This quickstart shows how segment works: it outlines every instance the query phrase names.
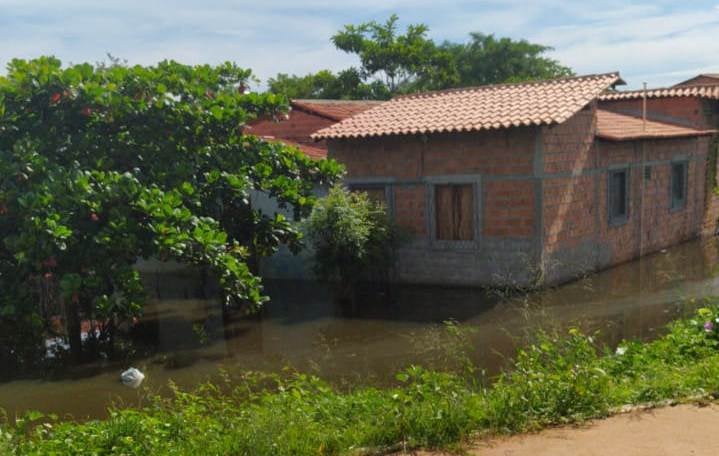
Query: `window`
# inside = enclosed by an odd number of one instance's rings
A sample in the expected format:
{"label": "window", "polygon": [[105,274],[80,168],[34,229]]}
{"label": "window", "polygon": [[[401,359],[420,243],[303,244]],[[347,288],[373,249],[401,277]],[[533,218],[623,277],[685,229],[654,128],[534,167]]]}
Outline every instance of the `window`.
{"label": "window", "polygon": [[680,163],[673,163],[671,166],[671,209],[680,209],[684,207],[686,203],[687,183],[687,162],[682,162]]}
{"label": "window", "polygon": [[350,188],[352,192],[362,192],[367,194],[368,198],[372,201],[376,203],[381,203],[386,205],[387,201],[385,191],[385,187],[381,185],[352,185]]}
{"label": "window", "polygon": [[472,184],[447,184],[447,185],[435,185],[436,240],[464,241],[470,241],[474,240],[474,193]]}
{"label": "window", "polygon": [[608,190],[608,215],[609,223],[613,225],[625,223],[628,219],[628,169],[609,171]]}

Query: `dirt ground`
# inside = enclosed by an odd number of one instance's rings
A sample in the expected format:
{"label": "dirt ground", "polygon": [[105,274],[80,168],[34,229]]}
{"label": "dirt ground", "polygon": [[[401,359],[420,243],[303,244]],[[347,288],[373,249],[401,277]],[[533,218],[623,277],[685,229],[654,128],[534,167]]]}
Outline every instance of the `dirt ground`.
{"label": "dirt ground", "polygon": [[668,407],[616,415],[607,419],[594,421],[579,427],[566,427],[550,429],[534,434],[522,435],[481,442],[468,450],[469,454],[477,456],[587,456],[603,455],[632,456],[682,456],[686,455],[699,456],[719,456],[719,405],[710,405],[702,407],[694,405],[680,405],[675,407]]}

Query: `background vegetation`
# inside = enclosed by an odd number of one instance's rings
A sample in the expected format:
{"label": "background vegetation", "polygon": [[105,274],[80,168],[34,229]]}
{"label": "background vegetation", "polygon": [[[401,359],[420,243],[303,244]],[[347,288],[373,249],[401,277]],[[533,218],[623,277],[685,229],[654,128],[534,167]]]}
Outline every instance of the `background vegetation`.
{"label": "background vegetation", "polygon": [[497,83],[547,79],[572,75],[572,70],[546,55],[552,49],[544,45],[479,33],[470,33],[470,39],[465,43],[443,42],[438,44],[428,37],[429,28],[424,24],[410,24],[402,34],[398,29],[398,15],[392,15],[386,22],[380,23],[373,21],[356,25],[348,25],[331,38],[337,49],[357,56],[360,62],[359,68],[352,67],[337,73],[324,70],[302,76],[281,73],[268,80],[269,92],[283,94],[292,99],[300,98],[351,99],[387,99],[395,94]]}

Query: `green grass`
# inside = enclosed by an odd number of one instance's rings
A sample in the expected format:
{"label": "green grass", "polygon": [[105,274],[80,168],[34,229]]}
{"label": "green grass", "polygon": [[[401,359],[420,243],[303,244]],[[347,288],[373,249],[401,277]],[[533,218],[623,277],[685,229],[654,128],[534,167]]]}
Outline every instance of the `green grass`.
{"label": "green grass", "polygon": [[[699,311],[695,318],[677,321],[669,326],[666,335],[649,343],[629,342],[622,344],[624,354],[617,354],[597,345],[593,338],[574,329],[563,335],[539,333],[534,342],[518,352],[510,368],[487,386],[476,380],[476,369],[462,368],[463,374],[429,371],[416,366],[398,373],[395,388],[359,387],[350,391],[338,391],[320,379],[297,373],[282,375],[247,374],[215,384],[207,384],[192,392],[176,391],[172,399],[155,398],[143,409],[112,410],[109,419],[84,423],[66,422],[33,414],[0,427],[0,454],[17,455],[115,454],[132,455],[284,455],[373,454],[414,447],[451,448],[478,434],[512,433],[608,415],[622,405],[713,395],[719,391],[719,330],[706,331],[702,325],[719,317],[719,308],[714,304]],[[462,336],[455,326],[452,334]]]}

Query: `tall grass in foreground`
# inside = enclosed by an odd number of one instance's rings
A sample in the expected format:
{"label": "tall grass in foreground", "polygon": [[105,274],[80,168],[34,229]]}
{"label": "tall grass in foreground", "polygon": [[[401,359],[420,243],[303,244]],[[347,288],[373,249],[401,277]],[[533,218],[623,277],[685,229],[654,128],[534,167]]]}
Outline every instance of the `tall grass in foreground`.
{"label": "tall grass in foreground", "polygon": [[65,422],[34,416],[0,426],[0,454],[16,455],[75,454],[178,455],[275,455],[372,454],[417,447],[452,447],[472,436],[485,433],[511,433],[604,416],[623,405],[714,395],[719,389],[719,307],[715,303],[690,318],[671,323],[665,336],[650,343],[624,342],[616,352],[597,346],[593,338],[574,329],[563,335],[540,333],[533,343],[519,351],[510,368],[487,386],[476,378],[476,369],[460,369],[464,374],[430,371],[415,366],[397,373],[397,386],[388,388],[363,387],[343,393],[317,378],[298,373],[283,375],[247,374],[215,384],[205,384],[193,392],[176,391],[172,399],[153,398],[151,404],[141,409],[112,410],[109,419],[83,423]]}

